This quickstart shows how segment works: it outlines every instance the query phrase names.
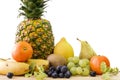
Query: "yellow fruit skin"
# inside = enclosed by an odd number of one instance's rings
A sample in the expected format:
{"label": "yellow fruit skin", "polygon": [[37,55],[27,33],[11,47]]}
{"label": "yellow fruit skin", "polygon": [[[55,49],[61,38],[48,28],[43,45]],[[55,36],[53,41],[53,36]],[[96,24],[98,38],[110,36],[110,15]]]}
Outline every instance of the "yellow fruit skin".
{"label": "yellow fruit skin", "polygon": [[3,62],[1,59],[0,64],[0,74],[6,75],[8,72],[11,72],[15,75],[22,75],[28,72],[29,72],[29,65],[27,63],[19,62],[11,61],[7,61],[3,60]]}
{"label": "yellow fruit skin", "polygon": [[34,64],[37,66],[43,66],[45,70],[48,69],[49,65],[49,61],[48,60],[40,59],[28,59],[27,63],[30,65],[33,63]]}
{"label": "yellow fruit skin", "polygon": [[85,41],[77,39],[77,40],[81,42],[81,50],[79,56],[80,59],[85,59],[83,58],[88,59],[90,60],[92,56],[98,55],[96,53],[87,41]]}
{"label": "yellow fruit skin", "polygon": [[56,44],[56,45],[54,49],[54,54],[58,54],[61,55],[67,59],[70,57],[73,57],[74,56],[74,52],[72,46],[68,43],[64,37]]}

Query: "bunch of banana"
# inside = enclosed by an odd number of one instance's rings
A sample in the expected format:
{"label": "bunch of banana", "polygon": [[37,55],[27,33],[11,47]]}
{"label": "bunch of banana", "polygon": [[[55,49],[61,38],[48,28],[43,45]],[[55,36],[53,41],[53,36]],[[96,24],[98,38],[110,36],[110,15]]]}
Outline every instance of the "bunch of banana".
{"label": "bunch of banana", "polygon": [[30,66],[33,62],[35,65],[36,66],[43,66],[45,70],[49,67],[49,61],[48,60],[38,59],[30,59],[26,62],[17,62],[13,60],[9,59],[4,59],[0,58],[0,74],[6,75],[8,72],[11,72],[15,75],[24,75],[24,74],[29,72],[30,70]]}
{"label": "bunch of banana", "polygon": [[29,72],[29,64],[22,62],[17,62],[13,60],[1,59],[0,60],[0,74],[6,75],[8,72],[11,72],[15,75],[23,75],[28,72]]}

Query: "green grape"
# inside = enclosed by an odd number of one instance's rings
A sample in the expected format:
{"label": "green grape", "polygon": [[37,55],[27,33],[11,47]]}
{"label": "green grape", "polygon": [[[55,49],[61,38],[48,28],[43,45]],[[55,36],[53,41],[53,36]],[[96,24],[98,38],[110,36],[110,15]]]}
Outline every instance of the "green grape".
{"label": "green grape", "polygon": [[79,63],[79,57],[76,56],[72,58],[74,59],[72,60],[75,64]]}
{"label": "green grape", "polygon": [[79,63],[80,67],[84,68],[85,66],[86,68],[87,64],[86,60],[82,59],[78,61],[80,62]]}
{"label": "green grape", "polygon": [[67,65],[68,69],[72,69],[70,68],[75,67],[75,64],[73,62],[69,62]]}
{"label": "green grape", "polygon": [[76,67],[72,67],[70,70],[70,72],[73,74],[71,75],[76,75],[77,74],[76,71]]}
{"label": "green grape", "polygon": [[67,59],[68,63],[71,62],[73,62],[73,57],[70,57]]}
{"label": "green grape", "polygon": [[90,61],[88,60],[90,59],[83,59],[84,63],[85,61],[88,66]]}
{"label": "green grape", "polygon": [[90,72],[90,70],[86,68],[83,68],[82,71],[82,75],[84,76],[88,76]]}
{"label": "green grape", "polygon": [[76,73],[79,75],[82,74],[82,68],[81,67],[77,67],[76,69]]}
{"label": "green grape", "polygon": [[90,65],[88,65],[84,68],[88,68],[86,69],[90,70]]}

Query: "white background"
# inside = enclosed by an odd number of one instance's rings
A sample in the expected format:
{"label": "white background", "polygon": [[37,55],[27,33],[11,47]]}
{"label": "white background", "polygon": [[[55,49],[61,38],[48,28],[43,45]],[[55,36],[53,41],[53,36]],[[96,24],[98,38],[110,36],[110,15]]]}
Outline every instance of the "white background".
{"label": "white background", "polygon": [[[48,2],[48,6],[46,9],[47,13],[44,13],[44,18],[48,19],[51,23],[53,30],[53,31],[55,38],[55,44],[63,37],[65,37],[70,44],[71,44],[74,49],[74,52],[76,56],[78,56],[80,52],[80,43],[75,39],[77,38],[88,41],[89,43],[93,48],[96,52],[97,54],[106,56],[110,59],[111,65],[112,67],[116,67],[116,66],[120,68],[120,64],[119,62],[120,58],[119,53],[120,55],[120,28],[119,30],[120,24],[120,1],[118,0],[51,0]],[[16,29],[18,24],[23,20],[23,17],[19,18],[17,18],[18,14],[18,9],[20,6],[20,0],[2,0],[0,3],[0,57],[5,57],[3,58],[10,57],[11,57],[11,51],[14,45]]]}

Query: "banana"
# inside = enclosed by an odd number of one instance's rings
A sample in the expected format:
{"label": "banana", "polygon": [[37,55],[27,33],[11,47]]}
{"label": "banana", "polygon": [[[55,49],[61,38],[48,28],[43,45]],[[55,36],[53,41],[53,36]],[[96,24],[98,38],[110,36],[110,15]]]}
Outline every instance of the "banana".
{"label": "banana", "polygon": [[22,62],[18,62],[10,60],[0,59],[0,74],[6,75],[8,72],[11,72],[15,75],[23,75],[28,72],[29,72],[29,64]]}
{"label": "banana", "polygon": [[33,63],[37,66],[43,66],[45,70],[48,69],[49,65],[49,61],[48,60],[40,59],[28,59],[27,63],[30,65]]}

